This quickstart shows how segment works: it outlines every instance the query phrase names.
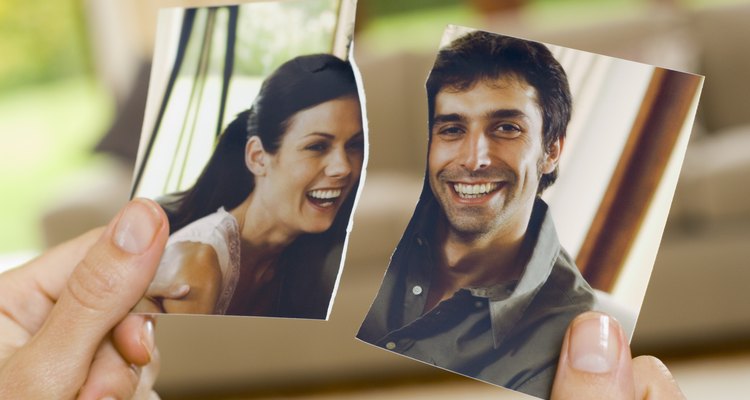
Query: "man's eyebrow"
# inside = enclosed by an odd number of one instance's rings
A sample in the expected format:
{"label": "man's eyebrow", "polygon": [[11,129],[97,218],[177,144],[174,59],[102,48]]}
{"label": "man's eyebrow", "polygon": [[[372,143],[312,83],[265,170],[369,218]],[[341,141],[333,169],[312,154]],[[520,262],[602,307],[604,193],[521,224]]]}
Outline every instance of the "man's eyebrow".
{"label": "man's eyebrow", "polygon": [[462,122],[466,121],[465,116],[457,113],[453,113],[449,114],[439,114],[434,117],[433,123],[435,124],[455,122]]}
{"label": "man's eyebrow", "polygon": [[499,109],[488,112],[486,115],[486,118],[491,119],[516,118],[528,119],[528,115],[519,109]]}

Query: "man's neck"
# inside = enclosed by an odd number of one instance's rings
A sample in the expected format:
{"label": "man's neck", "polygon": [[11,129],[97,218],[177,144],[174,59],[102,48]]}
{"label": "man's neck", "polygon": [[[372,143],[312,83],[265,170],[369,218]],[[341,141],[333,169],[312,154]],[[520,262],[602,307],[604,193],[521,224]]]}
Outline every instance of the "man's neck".
{"label": "man's neck", "polygon": [[488,287],[513,280],[519,279],[523,272],[524,264],[520,261],[523,256],[522,251],[522,245],[525,233],[513,235],[480,235],[469,237],[452,232],[444,220],[436,231],[434,252],[435,266],[425,311],[429,311],[441,301],[450,298],[458,289],[477,287]]}

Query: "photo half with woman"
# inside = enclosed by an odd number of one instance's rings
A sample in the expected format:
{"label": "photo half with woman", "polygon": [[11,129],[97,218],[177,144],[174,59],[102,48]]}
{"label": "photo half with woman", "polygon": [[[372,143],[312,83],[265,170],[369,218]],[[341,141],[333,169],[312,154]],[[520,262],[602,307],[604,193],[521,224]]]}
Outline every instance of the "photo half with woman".
{"label": "photo half with woman", "polygon": [[366,137],[355,69],[348,59],[356,3],[348,0],[283,1],[279,2],[252,2],[231,6],[165,9],[160,12],[148,102],[133,185],[133,196],[157,199],[169,217],[170,237],[155,278],[134,312],[209,314],[328,319],[340,273],[350,219],[358,191],[365,154]]}

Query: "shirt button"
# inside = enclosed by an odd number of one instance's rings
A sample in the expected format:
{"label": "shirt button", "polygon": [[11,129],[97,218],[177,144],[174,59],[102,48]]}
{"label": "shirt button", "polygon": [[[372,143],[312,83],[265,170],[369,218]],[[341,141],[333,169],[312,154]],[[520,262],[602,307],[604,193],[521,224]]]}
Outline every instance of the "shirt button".
{"label": "shirt button", "polygon": [[477,301],[474,303],[476,308],[482,308],[483,306],[483,302],[481,301]]}
{"label": "shirt button", "polygon": [[394,342],[389,342],[384,346],[389,350],[394,350],[396,347],[396,343]]}
{"label": "shirt button", "polygon": [[418,295],[422,294],[423,290],[423,289],[420,285],[416,285],[412,288],[412,292],[414,295]]}

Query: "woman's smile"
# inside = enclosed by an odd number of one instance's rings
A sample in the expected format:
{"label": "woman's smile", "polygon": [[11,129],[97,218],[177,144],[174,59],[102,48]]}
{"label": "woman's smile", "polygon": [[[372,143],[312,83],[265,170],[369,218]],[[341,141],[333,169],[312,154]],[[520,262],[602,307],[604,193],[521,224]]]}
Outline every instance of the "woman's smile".
{"label": "woman's smile", "polygon": [[360,103],[355,96],[347,96],[325,102],[296,113],[291,119],[278,150],[273,154],[265,153],[266,162],[262,169],[263,173],[257,175],[256,195],[271,218],[276,220],[290,232],[305,233],[320,233],[331,227],[338,211],[359,179],[364,156],[364,136],[362,130]]}
{"label": "woman's smile", "polygon": [[318,189],[307,192],[307,196],[308,200],[316,206],[320,208],[327,209],[332,207],[339,202],[342,194],[342,188],[335,188],[331,189]]}

